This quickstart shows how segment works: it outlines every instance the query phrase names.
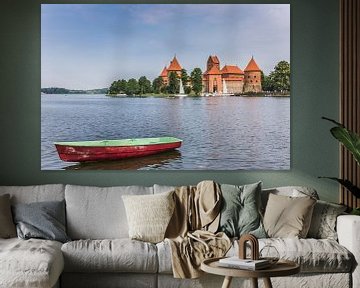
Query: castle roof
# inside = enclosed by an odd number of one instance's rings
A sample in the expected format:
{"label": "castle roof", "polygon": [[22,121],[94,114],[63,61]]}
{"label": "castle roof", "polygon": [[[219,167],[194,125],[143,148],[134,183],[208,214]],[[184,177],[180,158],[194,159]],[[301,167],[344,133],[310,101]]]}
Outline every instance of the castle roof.
{"label": "castle roof", "polygon": [[215,64],[219,64],[220,62],[217,56],[215,55],[210,55],[208,61],[211,60],[211,62]]}
{"label": "castle roof", "polygon": [[220,75],[221,73],[221,72],[216,65],[213,65],[210,69],[205,72],[204,75]]}
{"label": "castle roof", "polygon": [[254,59],[254,58],[253,56],[244,70],[245,72],[254,71],[261,71],[261,70]]}
{"label": "castle roof", "polygon": [[232,65],[226,65],[221,69],[221,73],[224,74],[244,74],[244,73],[238,66]]}
{"label": "castle roof", "polygon": [[173,59],[170,63],[169,67],[166,69],[169,71],[181,71],[182,69],[182,68],[179,63],[175,55]]}
{"label": "castle roof", "polygon": [[168,71],[166,67],[167,66],[165,66],[160,75],[162,77],[167,77]]}

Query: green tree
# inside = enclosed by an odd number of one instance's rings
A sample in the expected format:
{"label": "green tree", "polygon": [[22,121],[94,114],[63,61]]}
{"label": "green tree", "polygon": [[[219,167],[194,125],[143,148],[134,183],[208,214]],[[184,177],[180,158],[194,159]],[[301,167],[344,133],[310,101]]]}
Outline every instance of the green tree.
{"label": "green tree", "polygon": [[118,92],[118,88],[117,81],[113,81],[111,85],[108,90],[108,94],[117,94]]}
{"label": "green tree", "polygon": [[159,94],[161,91],[161,89],[164,85],[163,78],[159,76],[160,77],[158,77],[153,80],[152,87],[153,92]]}
{"label": "green tree", "polygon": [[151,84],[150,80],[148,80],[145,76],[141,76],[138,81],[139,88],[140,92],[139,92],[141,95],[149,93],[151,93]]}
{"label": "green tree", "polygon": [[127,88],[127,81],[124,79],[119,80],[117,81],[117,85],[118,93],[125,93]]}
{"label": "green tree", "polygon": [[202,72],[200,68],[194,68],[194,69],[191,73],[191,79],[192,89],[197,96],[201,93],[203,87],[202,86]]}
{"label": "green tree", "polygon": [[290,63],[286,61],[281,61],[275,66],[274,70],[270,73],[269,77],[274,90],[279,91],[290,91]]}
{"label": "green tree", "polygon": [[126,94],[129,95],[138,95],[140,92],[140,88],[137,80],[133,78],[130,78],[127,84]]}
{"label": "green tree", "polygon": [[270,77],[265,75],[262,70],[261,72],[261,78],[262,90],[265,91],[274,91],[274,86],[273,88],[272,82]]}
{"label": "green tree", "polygon": [[184,86],[188,86],[187,85],[189,81],[189,77],[187,73],[187,70],[183,68],[181,71],[181,79]]}
{"label": "green tree", "polygon": [[173,94],[179,93],[179,80],[177,74],[175,72],[171,72],[169,73],[168,88],[167,86],[168,93]]}

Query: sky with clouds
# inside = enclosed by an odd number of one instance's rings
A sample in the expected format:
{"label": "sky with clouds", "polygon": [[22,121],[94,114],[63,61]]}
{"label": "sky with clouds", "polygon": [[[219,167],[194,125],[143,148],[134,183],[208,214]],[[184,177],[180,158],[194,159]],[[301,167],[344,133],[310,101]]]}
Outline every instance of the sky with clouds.
{"label": "sky with clouds", "polygon": [[290,61],[290,4],[284,4],[41,4],[41,87],[63,87],[71,89],[89,89],[109,87],[113,80],[134,78],[138,78],[143,75],[152,80],[158,76],[163,68],[176,55],[181,65],[190,73],[193,68],[200,67],[204,72],[208,56],[216,54],[219,58],[222,65],[237,65],[243,70],[253,55],[263,72],[267,75],[280,60]]}

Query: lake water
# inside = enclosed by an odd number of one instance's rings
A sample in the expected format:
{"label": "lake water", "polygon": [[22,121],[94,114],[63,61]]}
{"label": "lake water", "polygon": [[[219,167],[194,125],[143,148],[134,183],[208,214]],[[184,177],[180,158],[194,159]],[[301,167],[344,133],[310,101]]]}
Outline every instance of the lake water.
{"label": "lake water", "polygon": [[[114,98],[103,95],[41,95],[41,170],[74,169],[140,169],[197,170],[279,170],[290,169],[290,97],[187,97],[177,98],[133,97]],[[181,148],[175,151],[142,158],[97,163],[81,164],[61,161],[52,142],[61,141],[73,141],[132,138],[155,137],[172,136],[183,140]]]}

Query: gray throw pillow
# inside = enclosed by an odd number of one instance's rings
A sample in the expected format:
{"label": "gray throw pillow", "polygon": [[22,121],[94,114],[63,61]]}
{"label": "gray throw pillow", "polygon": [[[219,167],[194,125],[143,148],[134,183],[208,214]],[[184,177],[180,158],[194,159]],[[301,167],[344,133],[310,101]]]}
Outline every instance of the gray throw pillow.
{"label": "gray throw pillow", "polygon": [[315,205],[313,212],[312,217],[310,228],[308,234],[308,238],[323,239],[328,239],[337,240],[336,221],[337,217],[345,212],[347,208],[346,206],[327,202],[318,200]]}
{"label": "gray throw pillow", "polygon": [[221,184],[221,190],[223,199],[220,218],[219,231],[225,232],[230,237],[239,237],[244,234],[252,234],[258,238],[266,238],[266,234],[261,221],[260,210],[261,182],[240,186]]}
{"label": "gray throw pillow", "polygon": [[0,238],[11,238],[16,237],[16,231],[12,216],[11,211],[10,197],[8,193],[4,195],[0,196]]}
{"label": "gray throw pillow", "polygon": [[17,204],[13,206],[13,213],[18,235],[18,237],[24,239],[37,238],[62,242],[66,242],[70,240],[65,231],[65,201],[50,201],[48,202],[37,202],[26,204]]}

